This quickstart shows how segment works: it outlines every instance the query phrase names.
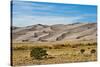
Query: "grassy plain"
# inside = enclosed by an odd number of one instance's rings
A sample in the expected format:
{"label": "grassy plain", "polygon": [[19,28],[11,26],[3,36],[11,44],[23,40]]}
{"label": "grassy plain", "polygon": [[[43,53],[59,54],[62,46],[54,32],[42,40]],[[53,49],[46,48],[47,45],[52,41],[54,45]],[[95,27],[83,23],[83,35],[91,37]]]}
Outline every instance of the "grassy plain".
{"label": "grassy plain", "polygon": [[[54,64],[65,63],[80,62],[96,61],[97,59],[97,52],[93,53],[91,53],[91,51],[92,49],[97,50],[97,43],[95,42],[13,42],[12,45],[12,63],[14,66],[25,65],[33,65],[48,64]],[[32,48],[36,48],[34,47],[40,47],[46,50],[47,50],[48,56],[48,57],[41,60],[32,59],[32,57],[30,57],[30,52]],[[79,50],[84,49],[85,51],[84,53],[80,53],[82,52]]]}

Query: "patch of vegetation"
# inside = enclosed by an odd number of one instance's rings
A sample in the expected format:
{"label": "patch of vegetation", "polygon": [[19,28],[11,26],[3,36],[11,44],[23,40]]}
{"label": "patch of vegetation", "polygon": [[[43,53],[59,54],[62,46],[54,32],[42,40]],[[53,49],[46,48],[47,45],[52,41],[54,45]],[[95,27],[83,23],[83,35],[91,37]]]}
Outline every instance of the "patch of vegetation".
{"label": "patch of vegetation", "polygon": [[42,48],[33,48],[30,53],[30,55],[33,59],[34,58],[38,60],[41,60],[44,56],[46,59],[47,54],[48,55],[46,50],[45,50]]}
{"label": "patch of vegetation", "polygon": [[97,42],[94,42],[93,45],[97,45]]}
{"label": "patch of vegetation", "polygon": [[96,52],[95,48],[94,50],[93,48],[91,51],[91,54],[95,54]]}
{"label": "patch of vegetation", "polygon": [[63,44],[56,44],[52,46],[54,47],[52,48],[56,49],[60,49],[66,46]]}
{"label": "patch of vegetation", "polygon": [[13,50],[28,50],[28,47],[24,46],[20,46],[22,47],[13,47]]}
{"label": "patch of vegetation", "polygon": [[88,46],[97,45],[97,42],[92,42],[94,43],[87,43]]}
{"label": "patch of vegetation", "polygon": [[85,49],[82,49],[80,51],[82,55],[85,51]]}

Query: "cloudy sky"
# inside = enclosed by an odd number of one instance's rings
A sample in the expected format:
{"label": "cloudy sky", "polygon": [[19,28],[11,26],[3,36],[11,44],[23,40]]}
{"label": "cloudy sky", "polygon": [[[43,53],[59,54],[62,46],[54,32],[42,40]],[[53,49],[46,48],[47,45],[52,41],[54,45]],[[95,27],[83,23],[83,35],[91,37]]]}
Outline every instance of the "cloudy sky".
{"label": "cloudy sky", "polygon": [[68,4],[64,4],[58,3],[60,4],[54,3],[49,3],[39,2],[23,1],[13,1],[12,4],[12,17],[13,25],[16,26],[25,26],[37,24],[45,24],[49,25],[50,23],[50,25],[55,24],[68,24],[76,22],[80,22],[85,23],[89,22],[90,23],[98,21],[96,20],[97,18],[97,7],[92,5],[93,6],[87,5],[82,5]]}

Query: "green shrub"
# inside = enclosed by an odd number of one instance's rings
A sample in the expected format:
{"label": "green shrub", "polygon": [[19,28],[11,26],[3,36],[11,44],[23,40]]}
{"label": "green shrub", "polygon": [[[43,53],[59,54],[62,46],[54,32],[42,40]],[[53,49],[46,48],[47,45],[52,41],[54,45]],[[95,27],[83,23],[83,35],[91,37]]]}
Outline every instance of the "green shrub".
{"label": "green shrub", "polygon": [[91,43],[86,44],[89,46],[91,46]]}
{"label": "green shrub", "polygon": [[95,54],[96,52],[95,48],[94,50],[93,48],[91,51],[91,54]]}
{"label": "green shrub", "polygon": [[31,57],[39,60],[42,59],[42,58],[47,56],[48,55],[46,50],[45,50],[42,48],[32,48],[31,53],[30,51],[30,55]]}
{"label": "green shrub", "polygon": [[82,49],[80,51],[82,55],[85,51],[85,49]]}

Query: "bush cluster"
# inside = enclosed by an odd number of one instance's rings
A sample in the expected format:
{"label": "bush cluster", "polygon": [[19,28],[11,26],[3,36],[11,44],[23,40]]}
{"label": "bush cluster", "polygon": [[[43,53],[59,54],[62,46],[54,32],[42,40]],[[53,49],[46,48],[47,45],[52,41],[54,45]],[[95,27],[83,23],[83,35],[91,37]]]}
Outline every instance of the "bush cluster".
{"label": "bush cluster", "polygon": [[34,58],[39,60],[42,59],[42,58],[47,56],[48,55],[46,50],[45,50],[42,48],[33,48],[30,53],[30,55],[33,59],[34,56]]}

